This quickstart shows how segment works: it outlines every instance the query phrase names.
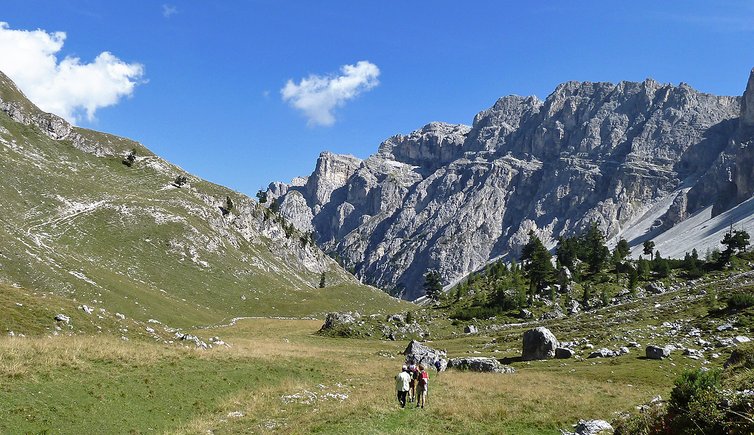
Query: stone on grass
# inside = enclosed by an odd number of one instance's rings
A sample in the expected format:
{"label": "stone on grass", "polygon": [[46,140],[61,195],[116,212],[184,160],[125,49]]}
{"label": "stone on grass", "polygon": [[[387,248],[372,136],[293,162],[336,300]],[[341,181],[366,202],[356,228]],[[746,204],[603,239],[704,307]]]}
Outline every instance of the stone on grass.
{"label": "stone on grass", "polygon": [[434,349],[426,345],[415,340],[411,340],[403,353],[405,355],[407,363],[421,364],[428,368],[436,368],[435,364],[436,360],[440,362],[440,371],[444,371],[448,364],[446,360],[447,356],[447,352]]}
{"label": "stone on grass", "polygon": [[448,363],[448,367],[461,370],[466,370],[480,372],[484,372],[505,373],[510,374],[515,373],[515,368],[501,364],[497,359],[484,357],[464,357],[462,358],[457,358],[451,359]]}
{"label": "stone on grass", "polygon": [[596,435],[601,434],[612,433],[614,429],[607,421],[601,420],[581,420],[574,426],[575,430],[574,435]]}
{"label": "stone on grass", "polygon": [[652,345],[648,345],[645,350],[646,354],[646,358],[651,359],[661,359],[669,357],[671,350],[667,346],[663,347]]}
{"label": "stone on grass", "polygon": [[474,325],[467,325],[464,329],[464,333],[471,334],[477,333],[478,331],[477,327]]}
{"label": "stone on grass", "polygon": [[538,327],[527,331],[523,335],[523,343],[522,358],[524,361],[548,359],[555,357],[555,350],[559,344],[555,336],[546,327]]}
{"label": "stone on grass", "polygon": [[70,323],[70,317],[65,315],[61,313],[54,315],[54,320],[65,323],[66,324]]}
{"label": "stone on grass", "polygon": [[589,358],[611,358],[617,356],[616,352],[606,348],[601,348],[597,350],[593,352],[592,351],[588,357]]}
{"label": "stone on grass", "polygon": [[560,347],[559,347],[555,349],[555,358],[558,359],[568,359],[573,357],[574,353],[571,349]]}
{"label": "stone on grass", "polygon": [[340,326],[354,323],[360,316],[358,313],[353,314],[349,312],[344,313],[336,312],[331,312],[326,315],[325,323],[323,325],[320,330],[322,331],[326,331]]}

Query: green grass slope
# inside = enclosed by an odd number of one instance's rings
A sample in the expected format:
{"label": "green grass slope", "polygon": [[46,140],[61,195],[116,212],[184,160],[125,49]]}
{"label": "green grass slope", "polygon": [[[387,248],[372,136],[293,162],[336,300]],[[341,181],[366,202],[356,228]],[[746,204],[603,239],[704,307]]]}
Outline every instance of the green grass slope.
{"label": "green grass slope", "polygon": [[[178,327],[218,323],[242,316],[320,316],[331,310],[394,311],[404,304],[375,289],[362,285],[298,233],[286,229],[285,222],[244,195],[197,178],[153,155],[138,143],[118,137],[68,126],[61,119],[38,111],[4,76],[0,76],[0,269],[0,283],[51,294],[144,321],[151,318]],[[135,150],[137,159],[130,167],[122,162],[129,150]],[[187,176],[188,183],[179,188],[172,184],[179,175]],[[326,275],[327,288],[317,288],[323,271]],[[232,199],[234,208],[225,214],[226,196]],[[0,332],[13,326],[0,319]]]}

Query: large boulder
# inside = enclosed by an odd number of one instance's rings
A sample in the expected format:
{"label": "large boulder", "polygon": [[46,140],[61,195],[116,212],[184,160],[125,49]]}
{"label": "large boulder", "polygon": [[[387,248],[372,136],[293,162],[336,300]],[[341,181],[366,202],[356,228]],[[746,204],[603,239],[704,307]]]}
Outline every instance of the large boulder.
{"label": "large boulder", "polygon": [[568,359],[573,357],[574,353],[571,349],[560,347],[559,347],[555,349],[555,358],[558,359]]}
{"label": "large boulder", "polygon": [[421,364],[427,367],[435,367],[435,362],[439,360],[441,365],[440,371],[443,371],[447,365],[447,353],[444,351],[437,350],[415,340],[411,340],[407,347],[403,353],[406,357],[406,362],[408,363]]}
{"label": "large boulder", "polygon": [[464,357],[462,358],[457,358],[451,359],[448,363],[448,367],[463,370],[482,372],[507,373],[515,373],[515,368],[501,364],[497,359],[484,357]]}
{"label": "large boulder", "polygon": [[559,345],[558,341],[554,335],[545,327],[539,327],[526,331],[523,335],[523,345],[522,358],[524,361],[548,359],[555,357],[555,350]]}
{"label": "large boulder", "polygon": [[651,359],[661,359],[669,357],[671,352],[671,348],[667,347],[668,346],[663,347],[652,345],[650,345],[645,348],[646,354],[646,358]]}
{"label": "large boulder", "polygon": [[355,322],[360,317],[359,313],[352,313],[348,312],[344,313],[336,312],[331,312],[326,315],[325,322],[319,331],[325,331],[337,328],[341,326],[351,324]]}

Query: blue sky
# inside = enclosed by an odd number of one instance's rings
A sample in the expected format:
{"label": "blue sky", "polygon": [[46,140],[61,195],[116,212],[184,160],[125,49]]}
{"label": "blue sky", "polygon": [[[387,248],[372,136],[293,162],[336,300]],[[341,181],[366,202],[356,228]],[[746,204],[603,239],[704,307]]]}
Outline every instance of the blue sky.
{"label": "blue sky", "polygon": [[[110,88],[87,89],[82,83],[100,83],[90,75],[70,76],[81,88],[77,100],[91,108],[90,113],[78,108],[77,125],[137,139],[155,152],[195,174],[251,195],[269,182],[311,173],[318,154],[324,150],[366,157],[388,136],[412,131],[433,120],[471,124],[474,114],[492,105],[498,97],[510,94],[546,96],[560,83],[568,80],[609,81],[655,79],[661,82],[686,82],[707,93],[741,95],[754,62],[754,1],[619,1],[527,2],[501,1],[302,1],[142,0],[2,0],[0,22],[6,22],[5,31],[65,32],[65,39],[53,54],[60,64],[66,56],[79,58],[73,69],[85,70],[104,51],[112,54],[107,60],[132,68]],[[307,100],[320,115],[319,122],[294,106],[295,96],[284,100],[281,91],[289,81],[299,96],[306,86],[300,81],[315,74],[327,86],[328,79],[344,74],[357,82],[334,97],[340,104],[322,112],[319,99]],[[348,75],[341,68],[361,61],[375,67]],[[39,99],[73,98],[63,89],[39,93]],[[7,48],[0,51],[0,65],[17,65]],[[31,66],[16,74],[30,74]],[[36,78],[25,78],[31,88]]]}

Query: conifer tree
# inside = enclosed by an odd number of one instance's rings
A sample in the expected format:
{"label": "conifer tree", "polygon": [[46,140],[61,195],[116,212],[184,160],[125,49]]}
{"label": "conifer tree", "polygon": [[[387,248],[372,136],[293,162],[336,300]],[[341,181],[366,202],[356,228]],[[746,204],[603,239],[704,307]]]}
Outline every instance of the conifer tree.
{"label": "conifer tree", "polygon": [[528,243],[523,247],[521,260],[524,262],[524,271],[530,282],[530,299],[536,291],[551,280],[555,271],[552,262],[552,257],[539,238],[530,230]]}
{"label": "conifer tree", "polygon": [[440,273],[434,270],[429,270],[424,276],[425,281],[424,286],[425,293],[428,298],[433,301],[437,301],[442,293],[442,282],[441,278]]}
{"label": "conifer tree", "polygon": [[653,257],[652,257],[655,244],[654,242],[650,240],[646,240],[643,244],[643,253],[650,256],[650,260],[653,260]]}
{"label": "conifer tree", "polygon": [[596,223],[593,223],[588,231],[585,239],[587,254],[587,262],[592,273],[597,273],[601,271],[605,263],[608,259],[609,254],[609,250],[603,241],[605,241],[603,233],[598,228]]}

